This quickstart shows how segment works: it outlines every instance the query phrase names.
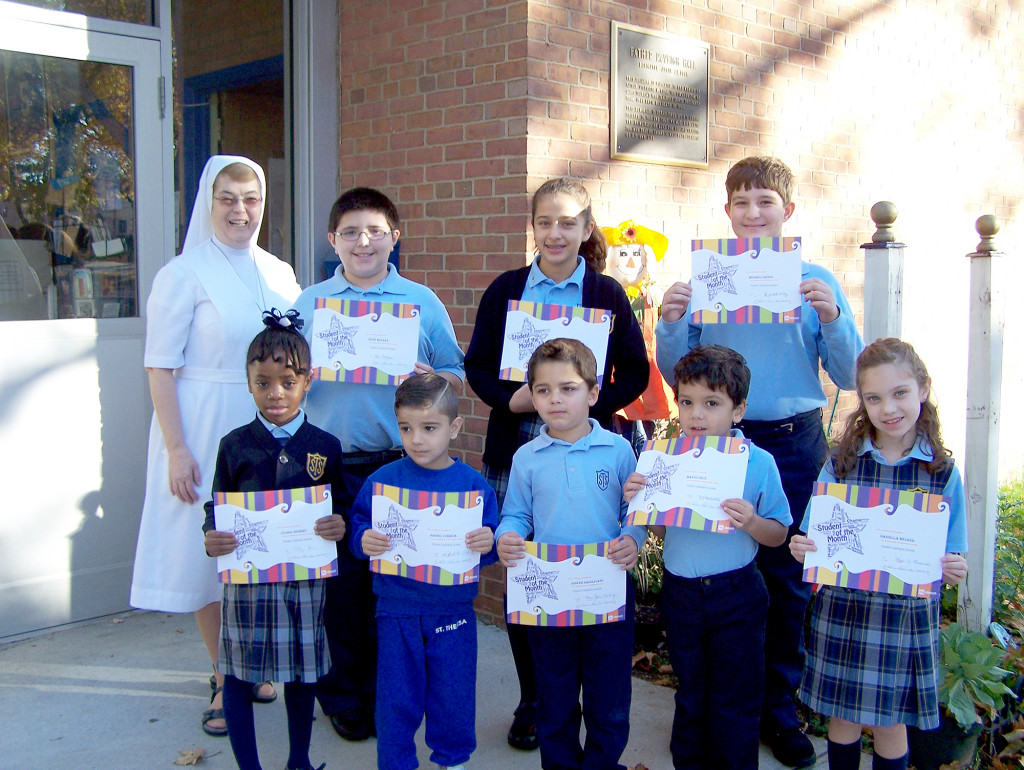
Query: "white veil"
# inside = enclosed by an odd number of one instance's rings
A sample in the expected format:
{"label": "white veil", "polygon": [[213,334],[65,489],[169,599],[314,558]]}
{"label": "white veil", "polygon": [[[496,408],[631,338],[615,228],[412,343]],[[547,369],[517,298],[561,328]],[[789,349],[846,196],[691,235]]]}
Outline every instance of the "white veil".
{"label": "white veil", "polygon": [[[262,201],[259,213],[261,227],[266,203],[266,184],[264,171],[258,163],[243,156],[216,155],[209,158],[205,166],[200,179],[195,202],[183,245],[182,252],[187,252],[199,246],[215,234],[212,223],[213,185],[218,174],[227,166],[236,163],[242,163],[253,169],[259,179]],[[252,235],[250,246],[256,246],[260,228],[258,226]]]}

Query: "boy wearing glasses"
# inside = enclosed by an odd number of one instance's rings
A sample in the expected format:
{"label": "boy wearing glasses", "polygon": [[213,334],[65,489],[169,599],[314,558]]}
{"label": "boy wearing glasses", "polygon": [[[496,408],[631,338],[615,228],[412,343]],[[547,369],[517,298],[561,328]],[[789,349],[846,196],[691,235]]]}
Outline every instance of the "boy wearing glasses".
{"label": "boy wearing glasses", "polygon": [[[384,194],[371,188],[354,188],[341,195],[331,208],[327,238],[342,262],[331,277],[302,291],[294,306],[302,318],[312,319],[315,299],[324,298],[419,305],[419,338],[415,373],[436,372],[461,392],[464,375],[463,356],[444,305],[429,288],[400,276],[387,259],[400,237],[398,212],[393,202]],[[354,558],[346,540],[339,544],[339,576],[327,580],[324,618],[332,663],[331,671],[317,682],[317,698],[336,732],[348,741],[364,740],[374,733],[376,641],[375,599],[371,589],[368,562]],[[393,405],[397,386],[314,380],[305,407],[310,421],[337,437],[342,444],[344,489],[334,492],[342,497],[346,525],[350,524],[349,508],[366,478],[380,467],[402,457],[401,441]],[[308,322],[302,332],[311,343],[315,328]]]}

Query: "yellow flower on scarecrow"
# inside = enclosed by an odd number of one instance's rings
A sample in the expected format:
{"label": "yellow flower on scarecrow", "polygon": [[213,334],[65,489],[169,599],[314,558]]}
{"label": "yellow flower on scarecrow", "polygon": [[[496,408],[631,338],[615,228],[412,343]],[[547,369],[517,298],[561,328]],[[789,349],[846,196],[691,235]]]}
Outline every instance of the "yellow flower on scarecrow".
{"label": "yellow flower on scarecrow", "polygon": [[[652,420],[673,417],[677,412],[673,397],[655,363],[655,339],[654,330],[663,293],[654,285],[656,266],[665,256],[668,246],[668,238],[663,234],[638,224],[633,220],[627,220],[612,228],[600,228],[608,243],[605,273],[620,283],[625,290],[642,329],[651,372],[648,388],[634,403],[620,411],[629,420]],[[653,263],[649,260],[648,249],[655,258]]]}

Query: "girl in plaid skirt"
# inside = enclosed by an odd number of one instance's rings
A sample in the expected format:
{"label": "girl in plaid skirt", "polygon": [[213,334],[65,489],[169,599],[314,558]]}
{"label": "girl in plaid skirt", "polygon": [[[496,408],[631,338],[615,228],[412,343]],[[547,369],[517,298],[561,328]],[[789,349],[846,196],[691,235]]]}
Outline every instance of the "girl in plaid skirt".
{"label": "girl in plaid skirt", "polygon": [[[831,770],[858,769],[862,727],[870,727],[874,738],[873,770],[906,770],[908,763],[906,724],[929,730],[938,726],[939,599],[896,596],[886,593],[823,585],[814,602],[807,654],[799,694],[808,707],[829,717],[828,756]],[[941,574],[946,583],[957,585],[966,577],[966,521],[963,483],[948,450],[942,444],[937,411],[930,397],[931,382],[923,363],[910,344],[888,337],[869,344],[857,358],[858,408],[850,417],[839,444],[820,473],[819,481],[927,492],[948,498],[950,514]],[[789,549],[801,564],[807,552],[817,550],[812,538],[794,534]]]}
{"label": "girl in plaid skirt", "polygon": [[[252,682],[283,681],[289,739],[287,770],[313,770],[309,759],[315,683],[331,666],[323,625],[324,579],[224,585],[220,647],[218,667],[225,674],[223,696],[223,716],[239,770],[261,770],[257,751],[252,704]],[[303,324],[294,310],[282,315],[276,309],[264,313],[266,328],[250,343],[246,362],[248,386],[258,409],[256,419],[224,436],[220,444],[212,488],[214,492],[250,492],[296,489],[328,484],[340,490],[341,448],[337,439],[307,422],[300,405],[310,386],[310,349],[299,330]],[[205,551],[212,557],[230,554],[239,545],[235,532],[215,530],[213,502],[206,502]],[[346,525],[337,511],[340,495],[333,495],[334,513],[316,520],[313,533],[330,541],[341,541]]]}

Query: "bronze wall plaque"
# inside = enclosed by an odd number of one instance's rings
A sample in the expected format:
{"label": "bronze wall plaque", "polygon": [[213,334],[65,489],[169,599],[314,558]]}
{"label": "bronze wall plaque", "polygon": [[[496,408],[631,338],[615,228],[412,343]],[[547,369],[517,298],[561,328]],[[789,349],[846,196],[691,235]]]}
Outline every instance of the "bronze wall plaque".
{"label": "bronze wall plaque", "polygon": [[708,107],[710,46],[706,43],[613,22],[611,26],[610,158],[696,167],[708,167]]}

